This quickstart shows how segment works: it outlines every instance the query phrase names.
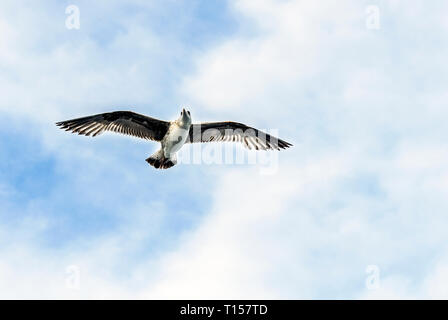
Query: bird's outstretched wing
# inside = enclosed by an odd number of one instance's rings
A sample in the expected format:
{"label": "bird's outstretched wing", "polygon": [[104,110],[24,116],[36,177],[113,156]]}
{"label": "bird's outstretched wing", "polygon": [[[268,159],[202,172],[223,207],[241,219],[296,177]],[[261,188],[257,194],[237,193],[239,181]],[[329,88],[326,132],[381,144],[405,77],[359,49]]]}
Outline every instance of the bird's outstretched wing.
{"label": "bird's outstretched wing", "polygon": [[263,150],[274,149],[278,150],[290,147],[292,144],[278,138],[272,136],[262,131],[245,125],[241,123],[233,122],[227,121],[229,122],[210,122],[191,125],[187,142],[191,143],[204,142],[221,141],[238,142],[243,143],[244,146],[249,149]]}
{"label": "bird's outstretched wing", "polygon": [[69,120],[55,123],[62,129],[83,135],[90,136],[96,136],[106,131],[110,131],[133,136],[144,139],[159,141],[163,138],[168,130],[170,123],[168,122],[149,117],[128,111],[117,111],[115,112],[110,112]]}

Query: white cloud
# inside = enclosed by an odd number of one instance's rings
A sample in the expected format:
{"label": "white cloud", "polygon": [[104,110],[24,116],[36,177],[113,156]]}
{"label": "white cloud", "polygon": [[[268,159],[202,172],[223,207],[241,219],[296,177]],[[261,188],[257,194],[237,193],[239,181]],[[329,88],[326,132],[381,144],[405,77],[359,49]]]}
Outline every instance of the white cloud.
{"label": "white cloud", "polygon": [[448,264],[447,259],[442,257],[436,264],[433,268],[428,274],[423,285],[422,291],[426,294],[425,298],[434,299],[448,299],[448,290],[446,286],[448,279]]}
{"label": "white cloud", "polygon": [[[198,58],[197,65],[198,72],[185,79],[183,89],[186,97],[209,113],[223,113],[228,116],[237,113],[243,116],[250,116],[254,118],[282,116],[281,111],[286,109],[307,108],[299,103],[299,99],[289,99],[306,93],[307,83],[331,64],[335,63],[334,59],[329,60],[329,50],[339,49],[346,44],[359,38],[365,31],[356,27],[356,9],[361,8],[352,1],[330,1],[323,6],[318,3],[294,1],[232,1],[232,6],[238,15],[243,17],[242,33],[210,50]],[[245,32],[247,24],[250,31]],[[325,87],[318,91],[326,91]],[[256,112],[263,109],[262,113]]]}

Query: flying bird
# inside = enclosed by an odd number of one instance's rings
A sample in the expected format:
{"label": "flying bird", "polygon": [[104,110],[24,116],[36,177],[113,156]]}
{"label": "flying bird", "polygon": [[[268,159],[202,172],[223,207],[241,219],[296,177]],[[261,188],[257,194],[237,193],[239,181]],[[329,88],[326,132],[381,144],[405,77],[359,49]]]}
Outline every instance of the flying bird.
{"label": "flying bird", "polygon": [[288,148],[291,144],[254,128],[241,123],[228,121],[222,122],[211,122],[192,124],[191,112],[183,109],[178,119],[173,121],[164,121],[129,111],[118,111],[99,114],[55,123],[62,129],[81,135],[96,137],[105,131],[115,132],[140,138],[160,142],[161,148],[145,160],[152,166],[158,169],[168,169],[177,163],[176,153],[186,143],[202,143],[216,141],[229,141],[242,143],[247,149],[266,150],[278,150]]}

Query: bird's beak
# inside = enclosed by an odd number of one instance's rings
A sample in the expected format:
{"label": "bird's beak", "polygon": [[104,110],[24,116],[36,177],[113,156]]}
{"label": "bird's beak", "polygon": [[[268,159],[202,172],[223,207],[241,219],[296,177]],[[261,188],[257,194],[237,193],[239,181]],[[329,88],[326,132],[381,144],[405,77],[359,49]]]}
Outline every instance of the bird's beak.
{"label": "bird's beak", "polygon": [[182,112],[185,113],[186,112],[184,108],[183,108]]}

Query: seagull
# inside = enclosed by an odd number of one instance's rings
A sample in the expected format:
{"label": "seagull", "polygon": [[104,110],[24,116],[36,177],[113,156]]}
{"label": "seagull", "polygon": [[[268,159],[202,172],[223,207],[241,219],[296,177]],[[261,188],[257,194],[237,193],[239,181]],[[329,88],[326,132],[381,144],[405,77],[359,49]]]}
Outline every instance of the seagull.
{"label": "seagull", "polygon": [[243,143],[244,148],[260,150],[276,150],[285,149],[293,145],[264,132],[241,123],[229,121],[221,122],[209,122],[192,124],[191,112],[183,108],[178,119],[171,121],[165,121],[143,115],[130,111],[117,111],[104,113],[55,123],[62,129],[81,135],[96,137],[105,131],[115,132],[161,143],[161,148],[145,160],[156,169],[167,169],[173,167],[177,162],[176,152],[186,143],[203,143],[215,141],[226,141]]}

